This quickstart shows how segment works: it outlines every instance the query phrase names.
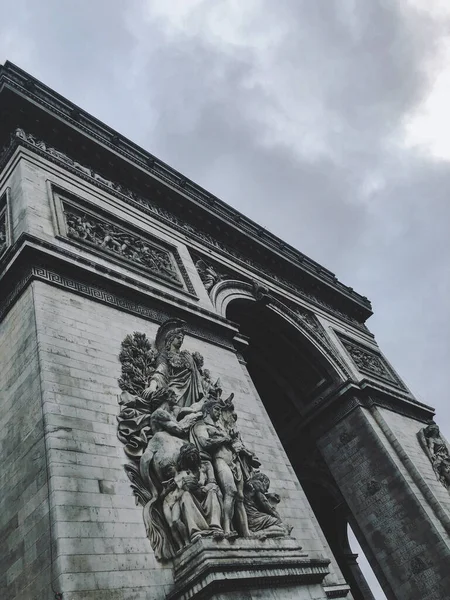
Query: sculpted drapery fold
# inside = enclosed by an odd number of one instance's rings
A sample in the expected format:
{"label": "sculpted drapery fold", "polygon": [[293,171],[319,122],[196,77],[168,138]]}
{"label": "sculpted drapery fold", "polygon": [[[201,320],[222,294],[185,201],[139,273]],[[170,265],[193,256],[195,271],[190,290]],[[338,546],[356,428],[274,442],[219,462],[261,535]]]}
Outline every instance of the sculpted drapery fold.
{"label": "sculpted drapery fold", "polygon": [[419,442],[430,461],[437,478],[446,488],[450,490],[450,452],[446,442],[442,436],[438,425],[431,420],[428,425],[420,430],[417,435]]}
{"label": "sculpted drapery fold", "polygon": [[123,392],[119,398],[118,436],[130,461],[125,468],[131,482],[137,502],[143,506],[143,517],[148,537],[158,560],[170,559],[202,535],[217,540],[254,537],[260,540],[289,535],[290,529],[281,520],[275,508],[280,497],[269,492],[270,480],[259,469],[260,461],[245,445],[236,426],[237,420],[232,393],[224,400],[220,379],[214,382],[200,354],[182,349],[184,338],[184,322],[173,319],[162,324],[152,345],[144,334],[135,332],[124,339],[121,350],[122,376],[118,382]]}

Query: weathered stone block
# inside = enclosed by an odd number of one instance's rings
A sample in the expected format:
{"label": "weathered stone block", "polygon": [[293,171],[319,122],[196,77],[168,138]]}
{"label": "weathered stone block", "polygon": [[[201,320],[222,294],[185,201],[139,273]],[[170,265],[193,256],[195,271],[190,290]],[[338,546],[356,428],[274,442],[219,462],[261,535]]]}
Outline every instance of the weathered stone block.
{"label": "weathered stone block", "polygon": [[[237,540],[231,543],[226,540],[215,542],[204,538],[198,540],[177,556],[174,561],[175,587],[168,596],[168,600],[186,600],[211,597],[216,594],[236,591],[241,595],[246,588],[261,589],[267,586],[273,591],[277,588],[297,584],[321,583],[328,572],[329,559],[311,559],[303,552],[295,540],[266,540],[263,545],[254,540]],[[326,598],[323,593],[318,598]]]}

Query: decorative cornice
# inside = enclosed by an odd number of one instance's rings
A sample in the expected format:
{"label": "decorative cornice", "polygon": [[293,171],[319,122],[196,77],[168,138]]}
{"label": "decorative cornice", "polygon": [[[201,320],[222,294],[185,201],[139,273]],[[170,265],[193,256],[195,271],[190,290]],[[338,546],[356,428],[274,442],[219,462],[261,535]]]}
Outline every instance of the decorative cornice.
{"label": "decorative cornice", "polygon": [[336,585],[332,586],[324,586],[324,590],[328,599],[345,598],[350,591],[350,587],[347,585]]}
{"label": "decorative cornice", "polygon": [[16,278],[14,286],[12,287],[0,303],[0,323],[1,323],[18,298],[25,289],[30,281],[32,280],[33,274],[31,268],[24,268],[20,270],[20,272],[16,273]]}
{"label": "decorative cornice", "polygon": [[243,255],[232,246],[221,242],[208,232],[192,226],[188,222],[149,199],[141,196],[119,184],[106,179],[91,169],[79,163],[58,150],[20,129],[17,129],[7,150],[4,157],[0,160],[0,171],[5,161],[9,159],[15,147],[19,144],[72,172],[100,188],[143,211],[172,228],[212,249],[233,257],[235,261],[253,269],[259,276],[272,281],[304,299],[309,303],[318,307],[332,314],[355,327],[367,332],[367,328],[355,318],[343,312],[323,299],[319,294],[315,294],[304,286],[298,285],[268,270],[266,266]]}
{"label": "decorative cornice", "polygon": [[312,416],[311,422],[308,423],[307,428],[313,430],[316,437],[318,438],[348,416],[352,412],[365,404],[364,399],[359,395],[357,386],[351,386],[347,392],[329,400],[326,406],[319,412]]}
{"label": "decorative cornice", "polygon": [[[409,418],[426,423],[433,417],[434,412],[432,408],[413,399],[398,395],[387,389],[383,391],[374,387],[373,382],[364,381],[357,384],[351,383],[335,390],[334,394],[327,398],[322,407],[318,405],[315,412],[307,416],[302,424],[306,431],[312,431],[315,437],[319,438],[330,430],[338,423],[347,417],[350,413],[359,408],[371,409],[375,406],[386,409]],[[341,439],[343,444],[347,443],[349,439]]]}
{"label": "decorative cornice", "polygon": [[370,302],[363,296],[338,281],[334,274],[269,232],[203,189],[155,157],[100,122],[8,61],[0,70],[0,87],[6,86],[29,98],[74,128],[96,140],[114,152],[126,158],[182,194],[192,199],[195,203],[239,230],[247,236],[251,236],[256,243],[261,243],[298,267],[360,305],[361,309],[369,316],[371,309]]}
{"label": "decorative cornice", "polygon": [[411,398],[405,398],[405,395],[401,396],[386,388],[384,390],[376,388],[372,382],[365,381],[360,384],[363,391],[367,393],[367,399],[364,404],[368,408],[375,406],[396,412],[397,413],[420,422],[427,423],[435,417],[435,410],[431,407],[416,400]]}
{"label": "decorative cornice", "polygon": [[[236,330],[230,321],[198,305],[123,276],[121,280],[126,284],[129,280],[136,287],[141,287],[143,293],[134,292],[134,297],[142,298],[141,302],[130,298],[130,290],[119,281],[109,279],[110,269],[98,265],[60,248],[27,235],[23,235],[14,246],[8,250],[0,265],[5,265],[13,253],[18,255],[21,266],[15,268],[13,273],[8,274],[10,279],[14,275],[13,282],[6,283],[2,280],[2,289],[9,287],[9,291],[0,303],[0,323],[31,280],[39,280],[124,311],[129,312],[156,323],[160,323],[169,318],[190,314],[189,334],[235,351],[232,340]],[[67,276],[61,259],[53,257],[55,263],[53,267],[44,266],[53,256],[44,254],[44,249],[49,250],[75,260],[79,264],[96,268],[96,274],[79,267],[75,267],[80,276]],[[32,252],[32,258],[20,260],[21,255],[28,249]],[[103,276],[105,285],[94,283],[92,278],[99,279]],[[149,304],[147,304],[144,294],[150,292],[154,297],[149,297]],[[42,247],[42,254],[38,251]],[[196,316],[195,323],[192,316]]]}

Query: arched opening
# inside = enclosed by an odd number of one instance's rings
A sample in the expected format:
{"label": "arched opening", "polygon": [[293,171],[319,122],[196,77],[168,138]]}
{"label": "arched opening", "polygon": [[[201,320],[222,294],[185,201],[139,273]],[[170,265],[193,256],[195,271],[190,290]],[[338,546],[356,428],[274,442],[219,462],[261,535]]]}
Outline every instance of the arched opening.
{"label": "arched opening", "polygon": [[227,317],[239,324],[241,333],[249,339],[249,347],[242,351],[252,379],[265,404],[273,423],[284,446],[288,445],[291,439],[296,437],[304,415],[317,399],[325,395],[334,387],[337,379],[336,374],[314,347],[306,341],[292,325],[262,303],[239,299],[230,303],[227,308]]}
{"label": "arched opening", "polygon": [[248,371],[290,460],[343,575],[350,586],[354,600],[374,600],[349,544],[347,510],[331,477],[304,425],[305,417],[313,405],[339,384],[339,377],[329,361],[291,324],[262,302],[255,302],[248,299],[235,299],[227,305],[226,316],[239,325],[241,334],[247,338],[248,345],[240,349],[247,364]]}

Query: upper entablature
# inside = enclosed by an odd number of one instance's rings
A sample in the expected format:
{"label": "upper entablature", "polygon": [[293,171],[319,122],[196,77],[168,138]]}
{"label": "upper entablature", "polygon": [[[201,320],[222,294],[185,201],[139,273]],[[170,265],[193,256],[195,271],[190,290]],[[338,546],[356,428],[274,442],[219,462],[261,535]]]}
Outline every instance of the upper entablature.
{"label": "upper entablature", "polygon": [[[338,281],[334,274],[286,243],[150,154],[47,87],[8,61],[0,70],[0,110],[3,116],[0,131],[0,146],[7,152],[10,145],[22,144],[71,169],[132,204],[175,229],[179,228],[186,237],[198,242],[203,246],[236,261],[243,261],[256,272],[269,269],[277,278],[300,288],[313,290],[317,296],[363,323],[372,313],[369,300]],[[24,135],[13,135],[19,128]]]}

